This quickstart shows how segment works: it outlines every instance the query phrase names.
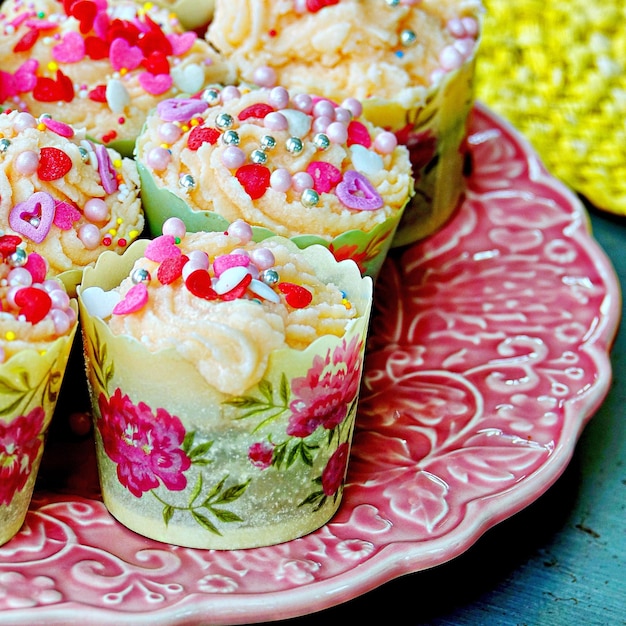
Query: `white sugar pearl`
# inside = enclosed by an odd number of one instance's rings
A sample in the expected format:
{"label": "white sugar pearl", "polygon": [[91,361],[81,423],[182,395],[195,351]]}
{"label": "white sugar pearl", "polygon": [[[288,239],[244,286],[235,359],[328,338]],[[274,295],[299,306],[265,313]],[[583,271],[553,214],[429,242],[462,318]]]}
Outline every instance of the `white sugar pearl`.
{"label": "white sugar pearl", "polygon": [[25,130],[29,128],[33,128],[37,126],[37,121],[34,116],[29,113],[25,112],[19,112],[16,116],[13,122],[14,129],[19,132]]}

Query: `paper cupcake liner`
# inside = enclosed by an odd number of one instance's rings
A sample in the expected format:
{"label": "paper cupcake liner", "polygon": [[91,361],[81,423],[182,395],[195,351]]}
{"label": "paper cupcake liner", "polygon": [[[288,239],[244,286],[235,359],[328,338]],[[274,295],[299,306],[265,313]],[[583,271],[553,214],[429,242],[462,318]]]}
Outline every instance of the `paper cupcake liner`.
{"label": "paper cupcake liner", "polygon": [[[133,337],[113,335],[104,320],[90,315],[80,300],[84,347],[94,418],[98,466],[104,504],[123,525],[147,537],[187,547],[219,549],[235,549],[268,545],[291,540],[317,529],[332,517],[340,503],[354,424],[371,301],[371,279],[362,279],[354,263],[337,263],[324,247],[314,246],[304,250],[324,280],[346,290],[360,314],[349,325],[344,337],[322,336],[305,350],[283,349],[272,352],[262,381],[238,396],[225,395],[209,385],[194,365],[170,349],[152,353]],[[109,291],[128,275],[135,259],[142,255],[146,242],[137,242],[122,256],[105,253],[94,268],[87,268],[79,292],[94,285]]]}
{"label": "paper cupcake liner", "polygon": [[[469,117],[474,101],[474,80],[476,61],[476,51],[460,68],[446,74],[438,85],[427,91],[423,102],[415,103],[413,107],[406,107],[395,101],[374,97],[363,100],[364,116],[375,125],[392,130],[409,149],[415,181],[415,193],[406,207],[392,243],[393,248],[413,243],[433,233],[450,219],[464,195],[467,152],[465,146]],[[480,40],[476,41],[476,49],[480,48]]]}
{"label": "paper cupcake liner", "polygon": [[0,545],[4,544],[19,531],[25,519],[31,499],[43,451],[47,431],[54,412],[77,326],[73,326],[71,333],[52,342],[45,352],[28,349],[15,354],[0,366]]}
{"label": "paper cupcake liner", "polygon": [[[299,235],[290,238],[301,250],[315,243],[330,249],[337,261],[352,259],[358,266],[362,275],[376,279],[389,250],[403,215],[404,210],[398,211],[373,229],[367,232],[356,230],[347,231],[329,241],[315,234]],[[150,235],[154,237],[161,235],[163,223],[170,217],[180,218],[185,224],[188,232],[223,232],[229,227],[229,221],[213,211],[194,210],[181,198],[171,191],[157,186],[151,173],[144,165],[138,162],[137,166],[140,178],[142,191],[142,204],[146,221],[146,228]],[[255,242],[277,235],[269,229],[258,226],[252,226]]]}

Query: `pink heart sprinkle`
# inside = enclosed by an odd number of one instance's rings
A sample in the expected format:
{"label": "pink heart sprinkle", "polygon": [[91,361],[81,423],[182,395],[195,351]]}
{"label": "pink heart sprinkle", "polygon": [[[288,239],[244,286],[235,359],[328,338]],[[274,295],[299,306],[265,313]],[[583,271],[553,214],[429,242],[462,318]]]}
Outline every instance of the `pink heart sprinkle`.
{"label": "pink heart sprinkle", "polygon": [[119,37],[112,41],[109,52],[110,63],[114,70],[118,71],[125,69],[130,71],[136,69],[141,63],[143,59],[143,52],[139,47],[130,45],[126,39]]}
{"label": "pink heart sprinkle", "polygon": [[74,131],[72,127],[65,123],[55,119],[43,117],[41,121],[46,127],[62,137],[69,138],[73,137]]}
{"label": "pink heart sprinkle", "polygon": [[33,90],[37,82],[36,72],[40,63],[35,59],[27,59],[16,71],[14,75],[16,88],[18,93],[26,93]]}
{"label": "pink heart sprinkle", "polygon": [[186,53],[193,45],[198,35],[192,31],[187,31],[181,34],[173,33],[167,35],[167,38],[171,45],[173,55],[180,56]]}
{"label": "pink heart sprinkle", "polygon": [[309,164],[306,171],[313,178],[314,184],[314,190],[320,193],[327,193],[339,183],[342,177],[341,172],[337,167],[327,162],[314,161]]}
{"label": "pink heart sprinkle", "polygon": [[166,74],[162,74],[154,75],[148,72],[142,72],[137,79],[144,90],[152,95],[161,95],[170,89],[173,83],[172,75]]}
{"label": "pink heart sprinkle", "polygon": [[36,192],[27,200],[19,203],[12,208],[9,214],[9,224],[12,229],[36,243],[41,243],[47,236],[53,223],[55,208],[54,198],[46,192]]}
{"label": "pink heart sprinkle", "polygon": [[145,284],[139,283],[130,288],[123,300],[117,303],[113,309],[112,313],[116,315],[122,315],[136,312],[142,309],[146,304],[148,300],[148,290]]}
{"label": "pink heart sprinkle", "polygon": [[101,179],[102,186],[107,194],[111,194],[117,191],[118,187],[117,174],[113,165],[106,146],[98,143],[95,147],[95,152],[98,163],[98,169]]}
{"label": "pink heart sprinkle", "polygon": [[205,100],[188,98],[171,98],[157,103],[157,113],[162,120],[167,122],[186,121],[190,120],[193,116],[202,114],[208,108],[208,104]]}
{"label": "pink heart sprinkle", "polygon": [[74,31],[70,31],[65,34],[61,42],[52,48],[52,56],[57,62],[68,63],[75,63],[81,60],[85,57],[85,43],[83,37],[78,33]]}
{"label": "pink heart sprinkle", "polygon": [[55,212],[53,222],[59,229],[66,231],[71,229],[74,223],[78,221],[81,217],[80,211],[67,202],[55,200]]}
{"label": "pink heart sprinkle", "polygon": [[47,261],[42,256],[35,252],[32,252],[28,254],[27,260],[23,267],[28,270],[32,277],[34,283],[41,283],[45,280],[48,268]]}
{"label": "pink heart sprinkle", "polygon": [[176,245],[176,238],[172,235],[161,235],[150,241],[145,250],[144,256],[150,260],[160,263],[171,257],[176,257],[182,254],[180,250]]}
{"label": "pink heart sprinkle", "polygon": [[369,180],[362,174],[354,170],[349,170],[344,173],[343,180],[337,185],[336,194],[340,201],[348,208],[359,210],[375,210],[380,208],[384,205],[383,200]]}
{"label": "pink heart sprinkle", "polygon": [[232,254],[229,254],[217,256],[214,261],[213,266],[215,276],[218,277],[227,269],[234,267],[248,267],[250,263],[250,257],[245,254],[230,253]]}

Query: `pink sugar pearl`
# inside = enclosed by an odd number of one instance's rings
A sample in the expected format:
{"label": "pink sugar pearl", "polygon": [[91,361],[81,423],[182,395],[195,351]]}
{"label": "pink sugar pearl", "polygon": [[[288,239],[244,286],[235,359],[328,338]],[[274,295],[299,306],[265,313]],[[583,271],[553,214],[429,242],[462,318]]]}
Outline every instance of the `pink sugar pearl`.
{"label": "pink sugar pearl", "polygon": [[39,158],[38,154],[30,150],[26,150],[18,155],[16,159],[15,165],[18,172],[24,175],[30,175],[37,171],[39,163]]}
{"label": "pink sugar pearl", "polygon": [[89,221],[98,223],[106,221],[109,216],[109,208],[104,200],[100,198],[92,198],[86,202],[83,208],[83,214]]}
{"label": "pink sugar pearl", "polygon": [[171,153],[166,149],[161,147],[157,147],[150,150],[147,156],[147,163],[150,168],[156,171],[162,171],[167,168],[171,161]]}
{"label": "pink sugar pearl", "polygon": [[316,117],[313,121],[312,128],[313,132],[317,133],[319,132],[326,133],[327,128],[331,124],[332,120],[326,116]]}
{"label": "pink sugar pearl", "polygon": [[230,224],[227,230],[228,234],[237,238],[244,243],[247,243],[252,240],[253,235],[251,227],[248,223],[242,220],[236,220]]}
{"label": "pink sugar pearl", "polygon": [[291,187],[292,182],[292,178],[290,173],[287,169],[283,168],[278,168],[272,172],[270,178],[270,185],[272,189],[278,192],[284,192],[288,191]]}
{"label": "pink sugar pearl", "polygon": [[346,125],[340,122],[332,122],[328,127],[326,131],[327,136],[332,143],[339,144],[345,144],[348,138],[348,133]]}
{"label": "pink sugar pearl", "polygon": [[158,133],[160,140],[168,144],[172,144],[180,138],[182,131],[180,127],[170,122],[165,122],[159,126]]}
{"label": "pink sugar pearl", "polygon": [[252,261],[257,268],[261,271],[271,268],[275,265],[275,258],[273,253],[270,249],[266,248],[256,248],[250,252],[250,256]]}
{"label": "pink sugar pearl", "polygon": [[186,254],[191,264],[197,269],[203,269],[208,270],[210,264],[210,260],[208,254],[201,250],[193,250]]}
{"label": "pink sugar pearl", "polygon": [[292,176],[292,186],[296,191],[301,192],[306,189],[310,189],[314,187],[314,181],[312,176],[307,172],[298,172]]}
{"label": "pink sugar pearl", "polygon": [[288,130],[288,120],[282,113],[278,112],[269,112],[263,120],[264,127],[271,131]]}
{"label": "pink sugar pearl", "polygon": [[268,99],[268,103],[278,109],[285,108],[288,104],[290,99],[289,92],[284,87],[278,86],[272,89],[269,94]]}
{"label": "pink sugar pearl", "polygon": [[296,108],[301,111],[308,114],[312,112],[313,106],[313,102],[311,97],[307,94],[296,94],[293,98],[293,103]]}
{"label": "pink sugar pearl", "polygon": [[444,47],[440,54],[439,61],[443,70],[450,71],[457,69],[462,66],[464,59],[463,55],[452,45]]}
{"label": "pink sugar pearl", "polygon": [[241,92],[237,87],[230,85],[223,87],[221,94],[221,98],[223,103],[230,101],[238,99],[241,97]]}
{"label": "pink sugar pearl", "polygon": [[343,107],[337,107],[335,110],[335,120],[342,123],[347,124],[351,121],[352,117],[352,112],[347,109]]}
{"label": "pink sugar pearl", "polygon": [[253,82],[257,85],[261,87],[271,87],[275,86],[277,78],[276,73],[274,69],[268,66],[263,66],[256,69],[253,74]]}
{"label": "pink sugar pearl", "polygon": [[186,226],[184,222],[179,218],[171,217],[166,219],[162,226],[162,234],[172,236],[175,238],[181,239],[185,236],[186,232]]}
{"label": "pink sugar pearl", "polygon": [[80,227],[78,233],[78,237],[86,248],[90,250],[96,249],[100,243],[100,232],[98,228],[93,224],[85,224]]}
{"label": "pink sugar pearl", "polygon": [[383,154],[391,154],[398,145],[397,138],[394,133],[388,131],[384,131],[377,135],[374,141],[374,148],[378,153]]}
{"label": "pink sugar pearl", "polygon": [[15,118],[13,124],[15,130],[19,132],[25,130],[29,128],[34,128],[37,124],[37,120],[30,113],[24,112],[20,112]]}
{"label": "pink sugar pearl", "polygon": [[354,118],[360,117],[362,113],[362,104],[358,99],[354,98],[348,98],[342,102],[341,106],[351,112]]}
{"label": "pink sugar pearl", "polygon": [[335,118],[335,108],[332,103],[327,100],[318,100],[313,106],[312,114],[316,117],[320,117],[325,116],[332,120],[336,119]]}
{"label": "pink sugar pearl", "polygon": [[476,38],[478,34],[479,29],[478,22],[475,18],[467,16],[462,18],[461,20],[463,24],[465,31],[466,36]]}
{"label": "pink sugar pearl", "polygon": [[227,146],[222,153],[221,158],[223,165],[229,169],[236,169],[240,167],[245,163],[246,159],[245,152],[241,149],[235,146]]}

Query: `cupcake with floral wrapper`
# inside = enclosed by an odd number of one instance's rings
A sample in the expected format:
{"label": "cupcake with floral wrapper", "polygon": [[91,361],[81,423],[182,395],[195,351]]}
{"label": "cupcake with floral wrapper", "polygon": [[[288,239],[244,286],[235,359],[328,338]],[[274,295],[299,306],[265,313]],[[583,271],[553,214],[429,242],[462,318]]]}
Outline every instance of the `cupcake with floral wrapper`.
{"label": "cupcake with floral wrapper", "polygon": [[233,85],[206,90],[199,98],[181,98],[162,101],[150,115],[137,141],[135,156],[141,181],[143,207],[151,234],[158,234],[164,221],[172,215],[181,218],[190,230],[224,230],[238,218],[253,225],[256,240],[274,234],[291,238],[301,247],[318,243],[330,248],[337,259],[353,258],[363,273],[376,278],[413,189],[413,180],[407,148],[399,145],[394,135],[359,118],[359,102],[353,99],[343,108],[328,100],[301,94],[291,95],[285,88],[255,89]]}
{"label": "cupcake with floral wrapper", "polygon": [[50,274],[61,276],[72,294],[72,286],[78,283],[84,267],[95,261],[101,252],[111,249],[121,253],[143,231],[144,219],[139,194],[139,180],[134,162],[111,149],[87,140],[84,132],[47,115],[35,118],[28,112],[14,111],[0,113],[0,228],[20,237],[27,252],[36,251],[47,259]]}
{"label": "cupcake with floral wrapper", "polygon": [[224,232],[188,233],[178,217],[165,221],[162,236],[134,243],[124,255],[103,254],[94,267],[86,269],[79,296],[85,354],[93,407],[100,481],[105,505],[119,521],[142,535],[168,543],[199,548],[232,549],[269,545],[297,538],[326,524],[340,504],[354,425],[372,295],[372,281],[351,261],[337,262],[325,246],[312,246],[302,250],[287,238],[273,237],[254,243],[250,226],[237,220]]}
{"label": "cupcake with floral wrapper", "polygon": [[483,8],[481,0],[298,0],[286,2],[216,0],[214,16],[205,37],[235,66],[241,80],[264,86],[282,85],[295,92],[314,93],[340,103],[353,96],[362,102],[364,116],[376,125],[392,131],[410,149],[415,180],[415,193],[405,211],[394,241],[397,246],[416,241],[435,231],[450,217],[464,194],[465,140],[467,119],[473,103],[473,79]]}
{"label": "cupcake with floral wrapper", "polygon": [[155,4],[167,9],[175,14],[183,28],[187,30],[194,30],[200,33],[205,31],[212,18],[214,9],[214,0],[202,0],[202,3],[197,0],[156,0]]}
{"label": "cupcake with floral wrapper", "polygon": [[70,299],[61,281],[47,278],[47,264],[45,258],[35,252],[27,253],[22,240],[15,235],[0,234],[0,378],[0,545],[4,544],[18,532],[26,517],[44,448],[46,433],[53,415],[77,326],[77,302]]}
{"label": "cupcake with floral wrapper", "polygon": [[212,83],[232,79],[229,67],[208,43],[194,32],[185,31],[171,13],[154,5],[122,1],[58,0],[6,0],[1,7],[0,26],[3,42],[0,54],[0,106],[28,111],[37,117],[50,111],[60,121],[86,129],[88,138],[113,148],[125,156],[131,156],[135,140],[148,112],[159,100],[183,93],[193,93]]}

